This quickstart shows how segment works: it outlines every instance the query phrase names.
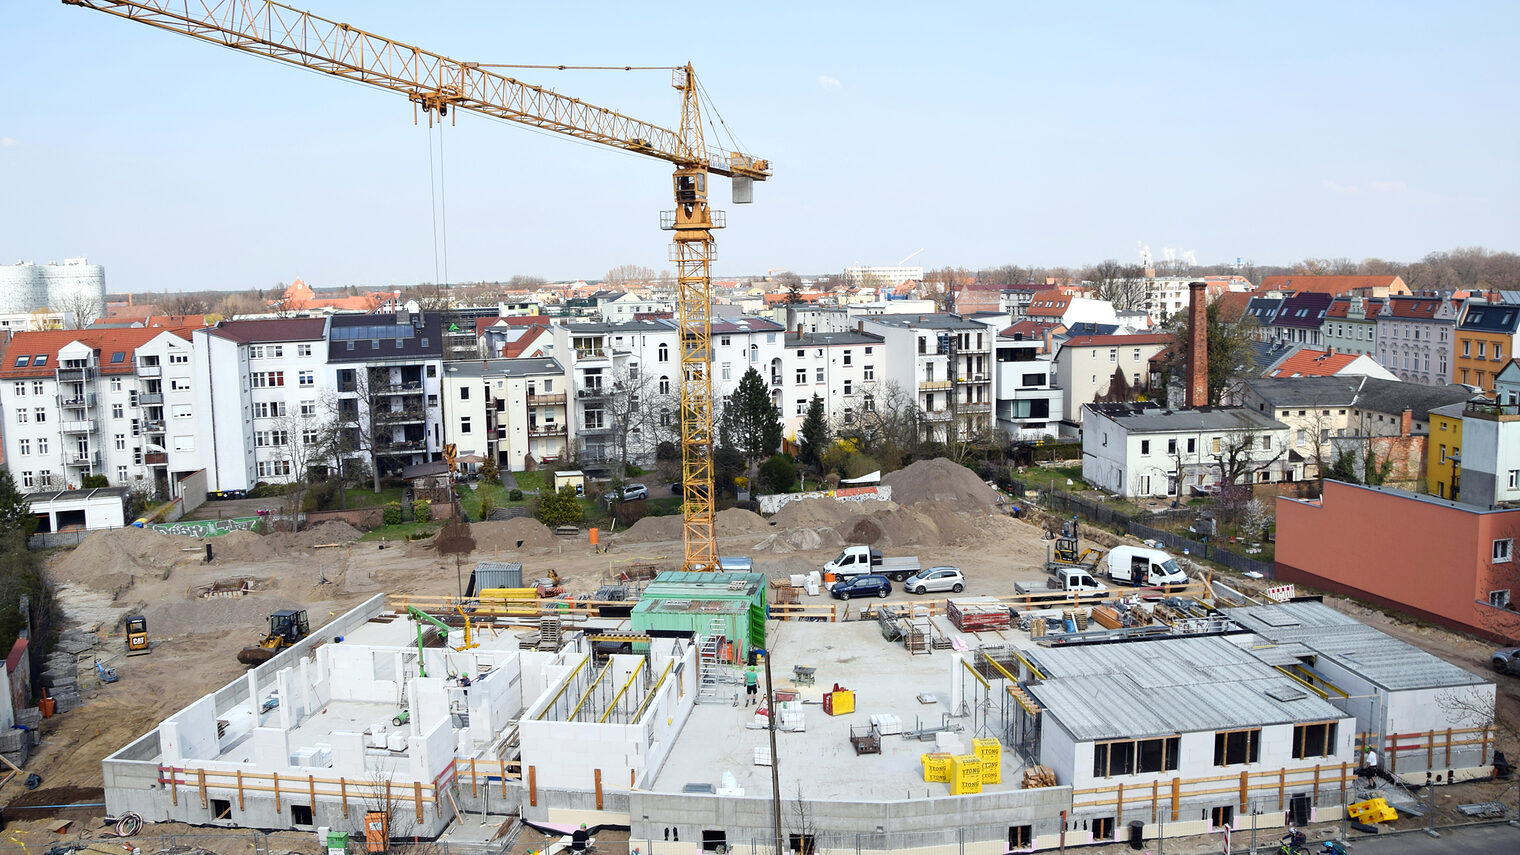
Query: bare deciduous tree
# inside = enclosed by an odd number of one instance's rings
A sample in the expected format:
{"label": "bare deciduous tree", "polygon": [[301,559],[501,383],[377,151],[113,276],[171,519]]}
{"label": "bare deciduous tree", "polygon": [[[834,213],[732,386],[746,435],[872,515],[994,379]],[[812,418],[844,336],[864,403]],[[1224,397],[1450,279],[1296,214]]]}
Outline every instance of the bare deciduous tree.
{"label": "bare deciduous tree", "polygon": [[1283,457],[1287,450],[1285,443],[1272,443],[1272,433],[1263,430],[1252,429],[1231,432],[1220,438],[1218,450],[1212,453],[1212,457],[1219,469],[1221,487],[1234,487],[1244,478],[1250,483],[1250,476],[1266,469]]}
{"label": "bare deciduous tree", "polygon": [[313,468],[326,460],[333,441],[332,434],[337,431],[335,420],[328,413],[318,413],[313,402],[312,410],[304,413],[299,410],[292,412],[288,410],[271,421],[283,442],[278,444],[280,456],[290,464],[289,480],[285,491],[293,530],[298,528],[301,501],[310,482]]}
{"label": "bare deciduous tree", "polygon": [[1084,279],[1093,284],[1097,299],[1110,302],[1116,310],[1123,311],[1141,308],[1146,302],[1147,290],[1143,267],[1138,264],[1123,264],[1114,259],[1107,259],[1087,269],[1084,273]]}
{"label": "bare deciduous tree", "polygon": [[81,289],[64,293],[59,299],[54,309],[67,315],[73,329],[84,329],[103,317],[105,308],[98,296]]}
{"label": "bare deciduous tree", "polygon": [[653,269],[634,264],[623,264],[610,269],[604,278],[604,284],[609,288],[621,289],[636,286],[653,284],[656,280],[656,273]]}
{"label": "bare deciduous tree", "polygon": [[657,414],[648,406],[654,385],[654,378],[634,368],[618,367],[603,377],[603,417],[612,437],[612,444],[619,466],[617,477],[621,479],[632,453],[643,454],[650,435],[658,420]]}
{"label": "bare deciduous tree", "polygon": [[338,435],[333,446],[361,456],[370,468],[373,492],[380,493],[380,469],[378,465],[381,437],[373,415],[378,411],[379,394],[375,384],[364,366],[356,365],[351,368],[340,369],[338,373],[339,383],[338,393],[327,396],[322,402]]}

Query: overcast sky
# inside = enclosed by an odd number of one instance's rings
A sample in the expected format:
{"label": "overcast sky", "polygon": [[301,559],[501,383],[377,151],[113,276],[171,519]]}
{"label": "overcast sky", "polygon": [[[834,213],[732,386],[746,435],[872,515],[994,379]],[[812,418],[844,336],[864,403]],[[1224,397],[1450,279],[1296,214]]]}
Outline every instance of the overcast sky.
{"label": "overcast sky", "polygon": [[[853,264],[891,265],[910,254],[922,266],[1076,265],[1111,257],[1135,261],[1139,244],[1193,251],[1201,262],[1289,263],[1308,256],[1408,259],[1463,244],[1520,250],[1520,65],[1513,52],[1520,2],[1030,3],[549,3],[296,0],[312,12],[465,61],[560,65],[693,65],[729,131],[776,171],[747,207],[729,204],[725,179],[716,196],[730,227],[719,235],[715,273],[834,272]],[[0,263],[84,255],[105,266],[110,291],[266,287],[300,276],[313,286],[411,284],[435,279],[434,197],[445,198],[448,280],[598,278],[620,263],[671,269],[658,213],[671,206],[669,166],[658,161],[466,114],[440,134],[415,125],[407,99],[51,0],[6,0],[0,13]],[[679,124],[679,97],[666,72],[516,71],[503,72],[672,129]]]}

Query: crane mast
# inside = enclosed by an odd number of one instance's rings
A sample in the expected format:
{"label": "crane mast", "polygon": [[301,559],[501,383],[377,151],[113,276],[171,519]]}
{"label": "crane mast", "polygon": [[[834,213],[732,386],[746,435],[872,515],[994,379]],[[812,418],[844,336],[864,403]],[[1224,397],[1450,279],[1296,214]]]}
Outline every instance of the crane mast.
{"label": "crane mast", "polygon": [[684,565],[688,569],[715,569],[713,457],[713,397],[711,377],[711,266],[714,244],[712,231],[725,226],[724,214],[708,207],[709,178],[714,174],[734,179],[734,202],[749,202],[751,182],[770,178],[769,162],[741,152],[708,148],[703,135],[697,83],[691,64],[673,70],[673,86],[683,94],[679,130],[673,131],[492,72],[480,64],[461,62],[277,3],[254,0],[63,0],[64,4],[85,7],[236,50],[270,58],[403,94],[433,120],[457,108],[672,162],[675,209],[661,214],[661,228],[674,232],[671,256],[677,267],[677,319],[679,342]]}

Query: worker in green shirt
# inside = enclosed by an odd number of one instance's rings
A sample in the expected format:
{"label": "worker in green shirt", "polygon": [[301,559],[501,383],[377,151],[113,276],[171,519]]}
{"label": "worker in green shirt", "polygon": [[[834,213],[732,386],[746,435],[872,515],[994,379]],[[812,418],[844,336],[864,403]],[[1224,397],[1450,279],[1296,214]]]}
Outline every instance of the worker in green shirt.
{"label": "worker in green shirt", "polygon": [[746,706],[749,706],[752,702],[758,704],[758,681],[756,668],[752,665],[746,669],[745,677],[746,693]]}

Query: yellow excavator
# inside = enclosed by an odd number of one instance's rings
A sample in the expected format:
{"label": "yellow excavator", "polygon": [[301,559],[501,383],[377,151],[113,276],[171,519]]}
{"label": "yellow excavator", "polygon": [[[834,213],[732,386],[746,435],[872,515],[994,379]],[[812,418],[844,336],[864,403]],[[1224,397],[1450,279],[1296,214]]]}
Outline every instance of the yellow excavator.
{"label": "yellow excavator", "polygon": [[295,644],[308,636],[310,631],[306,610],[294,610],[286,609],[277,611],[269,616],[270,630],[257,645],[243,649],[238,655],[238,662],[247,665],[258,665],[268,661],[282,650]]}
{"label": "yellow excavator", "polygon": [[131,615],[126,618],[125,623],[126,654],[130,656],[147,654],[151,652],[146,620],[143,615]]}

